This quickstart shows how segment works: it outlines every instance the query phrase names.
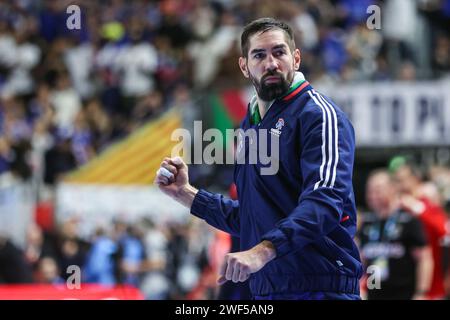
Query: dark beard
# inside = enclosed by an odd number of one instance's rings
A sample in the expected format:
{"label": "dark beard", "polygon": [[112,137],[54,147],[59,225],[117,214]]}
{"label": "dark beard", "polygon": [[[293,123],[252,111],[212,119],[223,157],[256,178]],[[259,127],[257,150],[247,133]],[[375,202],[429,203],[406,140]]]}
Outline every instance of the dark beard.
{"label": "dark beard", "polygon": [[[261,78],[261,81],[259,81],[250,74],[250,78],[257,92],[259,98],[265,101],[271,101],[281,97],[288,91],[293,80],[293,73],[288,74],[289,80],[284,78],[284,77],[281,73],[273,72],[269,72]],[[277,83],[266,83],[265,80],[269,77],[273,76],[278,76],[281,81]]]}

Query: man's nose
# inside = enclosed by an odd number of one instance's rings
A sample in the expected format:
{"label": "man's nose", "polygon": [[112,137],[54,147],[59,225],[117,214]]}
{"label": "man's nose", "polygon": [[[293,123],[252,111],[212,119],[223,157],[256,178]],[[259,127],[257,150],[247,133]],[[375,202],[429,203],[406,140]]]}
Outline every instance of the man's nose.
{"label": "man's nose", "polygon": [[266,67],[266,71],[274,71],[278,69],[278,63],[276,59],[271,55],[268,55],[266,62],[265,69]]}

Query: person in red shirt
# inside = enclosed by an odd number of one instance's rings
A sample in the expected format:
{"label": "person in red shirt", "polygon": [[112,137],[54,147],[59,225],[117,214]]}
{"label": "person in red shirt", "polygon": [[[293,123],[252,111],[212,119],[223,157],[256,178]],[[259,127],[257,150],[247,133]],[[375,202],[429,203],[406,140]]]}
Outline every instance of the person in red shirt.
{"label": "person in red shirt", "polygon": [[402,204],[405,209],[419,218],[423,225],[430,245],[432,249],[432,253],[434,264],[432,280],[430,290],[424,295],[428,299],[445,299],[444,272],[442,264],[443,257],[442,242],[447,233],[446,227],[447,223],[447,216],[441,205],[432,200],[435,197],[430,197],[430,184],[424,182],[419,170],[412,165],[406,162],[394,169],[394,178],[399,184],[400,189],[402,193]]}

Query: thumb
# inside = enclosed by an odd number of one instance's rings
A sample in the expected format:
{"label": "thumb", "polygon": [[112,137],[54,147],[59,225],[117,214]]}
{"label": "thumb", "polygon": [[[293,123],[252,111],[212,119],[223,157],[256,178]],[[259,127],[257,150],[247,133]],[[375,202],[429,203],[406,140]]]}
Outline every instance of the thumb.
{"label": "thumb", "polygon": [[217,284],[220,285],[221,285],[228,281],[225,277],[226,276],[220,276],[217,281]]}

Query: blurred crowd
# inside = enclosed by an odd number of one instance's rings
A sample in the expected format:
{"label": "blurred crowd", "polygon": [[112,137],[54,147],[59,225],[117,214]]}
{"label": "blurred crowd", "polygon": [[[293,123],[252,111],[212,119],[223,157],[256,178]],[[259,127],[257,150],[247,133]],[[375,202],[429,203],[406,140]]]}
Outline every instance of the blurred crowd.
{"label": "blurred crowd", "polygon": [[406,157],[399,156],[392,159],[388,167],[375,170],[370,173],[366,185],[366,195],[367,209],[360,209],[358,224],[358,242],[366,273],[361,282],[364,297],[370,300],[379,299],[387,300],[434,299],[450,299],[450,218],[449,213],[450,168],[443,167],[422,168]]}
{"label": "blurred crowd", "polygon": [[[289,22],[295,30],[296,42],[302,53],[301,70],[314,85],[375,81],[408,81],[445,78],[450,74],[450,0],[307,0],[301,1],[279,0],[165,0],[161,1],[141,0],[77,0],[0,0],[0,175],[11,175],[20,180],[33,183],[39,201],[41,186],[54,186],[62,175],[84,164],[111,144],[127,135],[168,108],[175,107],[195,113],[195,98],[212,89],[223,89],[249,86],[237,67],[240,30],[245,23],[257,17],[272,16]],[[16,248],[7,238],[0,241],[2,253],[13,259],[10,271],[0,262],[0,282],[33,282],[61,283],[67,278],[66,267],[72,264],[83,266],[83,281],[108,284],[127,283],[141,287],[148,298],[200,297],[214,289],[212,274],[219,258],[209,251],[210,246],[226,247],[228,241],[215,233],[200,231],[198,224],[158,226],[149,221],[129,225],[117,220],[111,230],[99,229],[91,239],[79,239],[76,230],[77,221],[69,221],[55,230],[43,230],[37,225],[29,226],[26,249]],[[449,199],[450,195],[448,168],[433,168],[429,173],[432,201],[441,203],[436,187]],[[72,3],[81,8],[81,29],[70,30],[66,21],[72,13],[65,12]],[[378,5],[381,9],[381,29],[368,29],[369,5]]]}
{"label": "blurred crowd", "polygon": [[[229,238],[223,233],[216,232],[196,218],[186,224],[170,222],[163,224],[155,224],[152,220],[145,218],[133,223],[118,219],[112,222],[109,228],[98,228],[89,239],[80,237],[80,221],[74,217],[64,222],[56,229],[46,230],[34,223],[30,224],[27,229],[26,242],[24,248],[19,247],[8,239],[0,237],[0,283],[9,284],[24,284],[29,283],[53,285],[72,285],[91,283],[112,287],[120,285],[127,285],[139,288],[146,299],[212,299],[217,296],[216,276],[218,256],[223,256],[230,248]],[[75,274],[73,270],[79,270],[80,274]]]}

